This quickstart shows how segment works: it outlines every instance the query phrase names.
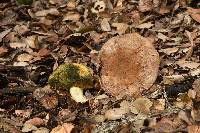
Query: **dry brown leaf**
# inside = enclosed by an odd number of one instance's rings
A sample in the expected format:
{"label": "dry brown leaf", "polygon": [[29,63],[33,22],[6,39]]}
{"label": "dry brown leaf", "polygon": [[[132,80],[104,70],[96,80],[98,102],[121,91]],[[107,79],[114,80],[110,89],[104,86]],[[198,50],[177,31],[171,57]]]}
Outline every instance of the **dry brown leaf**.
{"label": "dry brown leaf", "polygon": [[31,48],[38,48],[37,43],[37,36],[33,35],[34,36],[29,36],[22,41],[26,42],[24,43]]}
{"label": "dry brown leaf", "polygon": [[24,118],[29,118],[32,112],[32,110],[30,109],[26,109],[28,110],[15,110],[15,114],[18,116],[20,116]]}
{"label": "dry brown leaf", "polygon": [[162,4],[159,10],[159,12],[162,16],[163,15],[170,12],[171,8],[170,8],[166,6],[162,6]]}
{"label": "dry brown leaf", "polygon": [[18,55],[17,60],[17,61],[22,62],[27,62],[31,60],[32,58],[33,60],[33,56],[29,54],[23,53],[25,54],[22,54]]}
{"label": "dry brown leaf", "polygon": [[62,124],[62,126],[60,125],[56,126],[58,127],[53,128],[51,132],[49,133],[71,133],[71,132],[74,127],[74,125],[70,123],[66,123]]}
{"label": "dry brown leaf", "polygon": [[161,111],[165,109],[165,99],[157,99],[156,101],[155,99],[154,105],[155,109]]}
{"label": "dry brown leaf", "polygon": [[80,14],[75,12],[68,12],[68,13],[64,15],[63,21],[68,21],[66,20],[71,21],[75,21],[73,22],[79,21],[80,17]]}
{"label": "dry brown leaf", "polygon": [[49,49],[43,48],[38,51],[38,55],[41,57],[45,57],[49,55],[50,54],[48,50]]}
{"label": "dry brown leaf", "polygon": [[187,127],[188,133],[200,133],[200,126],[196,125],[190,125]]}
{"label": "dry brown leaf", "polygon": [[30,64],[26,62],[15,62],[14,61],[13,66],[28,66]]}
{"label": "dry brown leaf", "polygon": [[146,22],[148,23],[143,23],[141,24],[136,26],[136,28],[142,29],[146,28],[147,29],[151,28],[154,24],[151,23],[153,22]]}
{"label": "dry brown leaf", "polygon": [[187,11],[193,19],[199,23],[200,23],[200,9],[195,9],[190,7],[186,8],[189,9]]}
{"label": "dry brown leaf", "polygon": [[29,124],[24,124],[22,128],[22,132],[30,132],[38,129],[37,128],[37,127],[33,125]]}
{"label": "dry brown leaf", "polygon": [[176,82],[185,80],[185,77],[187,77],[187,74],[184,74],[180,75],[173,75],[167,76],[163,76],[163,80],[162,83],[165,84],[173,84],[176,80]]}
{"label": "dry brown leaf", "polygon": [[191,114],[192,117],[194,121],[200,121],[200,110],[198,109],[192,109]]}
{"label": "dry brown leaf", "polygon": [[159,52],[162,52],[168,55],[175,53],[180,49],[176,47],[172,47],[174,48],[168,48],[159,50]]}
{"label": "dry brown leaf", "polygon": [[0,48],[0,56],[2,56],[8,52],[8,49],[6,47],[2,46]]}
{"label": "dry brown leaf", "polygon": [[157,38],[163,40],[161,41],[166,42],[169,38],[163,34],[162,33],[158,33]]}
{"label": "dry brown leaf", "polygon": [[68,8],[72,10],[75,9],[78,4],[78,2],[74,0],[70,0],[72,1],[68,1],[67,6]]}
{"label": "dry brown leaf", "polygon": [[152,0],[139,0],[138,4],[139,6],[138,7],[139,11],[143,12],[150,11],[153,9],[153,4]]}
{"label": "dry brown leaf", "polygon": [[49,15],[47,14],[58,16],[60,14],[58,10],[55,8],[49,8],[51,9],[38,11],[35,13],[35,16],[39,17],[43,17]]}
{"label": "dry brown leaf", "polygon": [[39,127],[41,128],[37,128],[37,130],[31,132],[34,133],[49,133],[49,129],[48,129],[44,127]]}
{"label": "dry brown leaf", "polygon": [[110,25],[108,21],[108,19],[104,18],[101,22],[101,27],[102,31],[111,31],[111,29]]}
{"label": "dry brown leaf", "polygon": [[196,95],[196,99],[199,100],[200,100],[200,79],[196,79],[193,83],[192,85],[194,92],[195,90]]}
{"label": "dry brown leaf", "polygon": [[154,128],[156,133],[165,133],[163,132],[168,133],[169,133],[173,132],[176,128],[174,123],[169,119],[164,117],[165,118],[160,119],[162,120],[155,124],[157,125],[153,126],[153,128]]}
{"label": "dry brown leaf", "polygon": [[18,42],[12,42],[8,45],[12,48],[16,48],[14,49],[19,48],[26,48],[27,47],[26,43]]}
{"label": "dry brown leaf", "polygon": [[38,117],[37,117],[30,119],[25,122],[25,124],[30,124],[36,126],[40,126],[44,124],[44,120]]}
{"label": "dry brown leaf", "polygon": [[104,115],[96,115],[94,118],[95,121],[98,122],[104,122],[106,119]]}
{"label": "dry brown leaf", "polygon": [[104,90],[114,96],[122,97],[126,95],[135,97],[139,97],[143,91],[149,88],[154,82],[157,76],[158,69],[159,65],[159,56],[157,52],[149,40],[143,37],[136,33],[128,34],[121,36],[114,37],[109,40],[103,46],[100,52],[100,60],[102,65],[101,74],[101,85]]}
{"label": "dry brown leaf", "polygon": [[147,98],[140,98],[136,99],[133,103],[132,101],[131,108],[131,112],[135,114],[137,114],[148,115],[150,111],[150,107],[154,104]]}
{"label": "dry brown leaf", "polygon": [[46,96],[42,97],[40,102],[42,103],[43,107],[45,107],[47,109],[52,109],[56,107],[58,103],[58,98],[55,96]]}
{"label": "dry brown leaf", "polygon": [[14,27],[14,31],[18,33],[20,35],[22,35],[28,32],[29,31],[31,30],[29,29],[28,28],[26,25],[17,25]]}
{"label": "dry brown leaf", "polygon": [[76,118],[76,114],[72,112],[68,109],[61,109],[63,110],[59,111],[58,115],[58,119],[63,122],[68,122],[72,121]]}
{"label": "dry brown leaf", "polygon": [[188,117],[190,115],[187,115],[187,113],[181,110],[178,114],[178,118],[179,118],[184,121],[189,125],[191,125],[192,124]]}
{"label": "dry brown leaf", "polygon": [[115,120],[120,119],[127,113],[124,109],[118,108],[112,108],[114,109],[107,110],[105,113],[105,118],[109,120]]}
{"label": "dry brown leaf", "polygon": [[0,33],[0,43],[4,37],[13,29],[11,28],[9,29],[8,29]]}
{"label": "dry brown leaf", "polygon": [[199,67],[200,65],[200,63],[188,61],[181,61],[183,60],[176,62],[176,65],[177,63],[180,67],[185,68],[194,69]]}
{"label": "dry brown leaf", "polygon": [[116,31],[119,35],[126,33],[125,32],[128,28],[129,27],[128,24],[124,23],[112,23],[112,26],[117,28]]}

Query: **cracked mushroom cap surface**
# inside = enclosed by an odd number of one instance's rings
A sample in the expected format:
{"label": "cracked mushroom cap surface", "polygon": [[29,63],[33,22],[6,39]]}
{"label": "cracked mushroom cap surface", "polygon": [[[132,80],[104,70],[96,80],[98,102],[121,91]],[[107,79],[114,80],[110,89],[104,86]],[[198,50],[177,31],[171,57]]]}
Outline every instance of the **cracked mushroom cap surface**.
{"label": "cracked mushroom cap surface", "polygon": [[114,96],[120,97],[127,96],[136,97],[140,97],[143,91],[148,90],[152,86],[155,81],[157,77],[160,62],[158,53],[152,44],[149,40],[136,33],[126,34],[121,36],[117,36],[110,39],[104,44],[101,50],[99,55],[102,67],[100,72],[101,76],[101,87],[107,92]]}

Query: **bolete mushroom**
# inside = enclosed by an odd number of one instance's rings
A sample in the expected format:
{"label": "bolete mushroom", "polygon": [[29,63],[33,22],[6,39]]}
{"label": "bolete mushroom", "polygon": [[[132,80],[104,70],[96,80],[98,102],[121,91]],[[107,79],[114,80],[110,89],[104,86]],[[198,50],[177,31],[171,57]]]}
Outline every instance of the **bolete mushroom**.
{"label": "bolete mushroom", "polygon": [[86,97],[83,94],[83,89],[88,88],[92,88],[94,84],[93,84],[94,82],[93,77],[89,69],[85,66],[81,64],[73,63],[71,64],[63,64],[59,66],[58,67],[49,77],[48,82],[51,86],[55,86],[61,89],[69,89],[72,99],[73,99],[77,102],[79,102],[83,103],[87,101]]}
{"label": "bolete mushroom", "polygon": [[101,76],[101,85],[104,90],[114,96],[121,97],[126,96],[137,97],[141,96],[143,91],[148,89],[152,86],[156,79],[159,67],[159,55],[155,48],[149,40],[136,33],[126,34],[121,36],[117,36],[110,39],[104,44],[100,51],[99,55],[102,67],[100,72]]}
{"label": "bolete mushroom", "polygon": [[63,64],[59,66],[58,67],[49,77],[48,82],[51,86],[56,86],[62,88],[69,88],[75,86],[73,87],[88,88],[92,88],[93,86],[93,77],[89,69],[85,66],[81,64],[73,63],[71,64]]}

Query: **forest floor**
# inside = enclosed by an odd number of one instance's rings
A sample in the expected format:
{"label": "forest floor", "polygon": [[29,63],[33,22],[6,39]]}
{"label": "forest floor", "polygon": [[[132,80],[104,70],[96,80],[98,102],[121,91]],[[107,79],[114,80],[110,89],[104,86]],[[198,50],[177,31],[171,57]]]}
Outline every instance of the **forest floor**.
{"label": "forest floor", "polygon": [[[152,133],[174,132],[193,133],[200,133],[200,127],[200,47],[200,3],[194,0],[88,0],[33,0],[16,0],[1,0],[0,5],[0,133],[19,133],[23,132],[44,133],[77,133],[81,132],[88,133],[92,132],[101,133],[131,133],[135,132]],[[99,64],[98,55],[101,48],[111,37],[135,32],[139,34],[150,41],[159,53],[160,63],[157,79],[150,89],[151,91],[138,98],[117,98],[102,90],[101,86],[97,84],[94,88],[84,90],[84,95],[89,101],[82,103],[74,101],[67,90],[59,90],[48,85],[48,79],[50,75],[60,64],[69,63],[81,63],[91,69],[95,78],[98,79],[100,75],[101,64]]]}

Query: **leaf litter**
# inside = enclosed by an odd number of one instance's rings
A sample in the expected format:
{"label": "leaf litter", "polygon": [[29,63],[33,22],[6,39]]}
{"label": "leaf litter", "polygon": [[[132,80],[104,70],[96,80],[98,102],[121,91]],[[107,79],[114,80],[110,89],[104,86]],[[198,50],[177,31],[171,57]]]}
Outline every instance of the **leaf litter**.
{"label": "leaf litter", "polygon": [[[165,132],[184,132],[195,133],[199,132],[200,96],[199,92],[200,76],[200,43],[199,38],[200,32],[199,28],[200,20],[199,10],[200,4],[198,1],[192,0],[177,1],[173,0],[131,0],[127,1],[123,0],[92,0],[88,1],[84,0],[80,1],[72,0],[67,1],[61,0],[37,0],[33,1],[25,0],[16,1],[5,1],[0,3],[0,123],[0,132],[31,132],[36,133],[41,132],[45,133],[96,132],[156,132],[160,133]],[[68,71],[71,75],[61,70],[56,74],[55,81],[50,80],[52,76],[63,65],[75,64],[89,70],[90,85],[82,84],[81,87],[79,83],[86,80],[75,79],[76,70]],[[67,74],[71,77],[70,85],[61,85],[60,81],[66,81]],[[82,70],[79,74],[85,74]],[[63,73],[64,78],[60,77]]]}

